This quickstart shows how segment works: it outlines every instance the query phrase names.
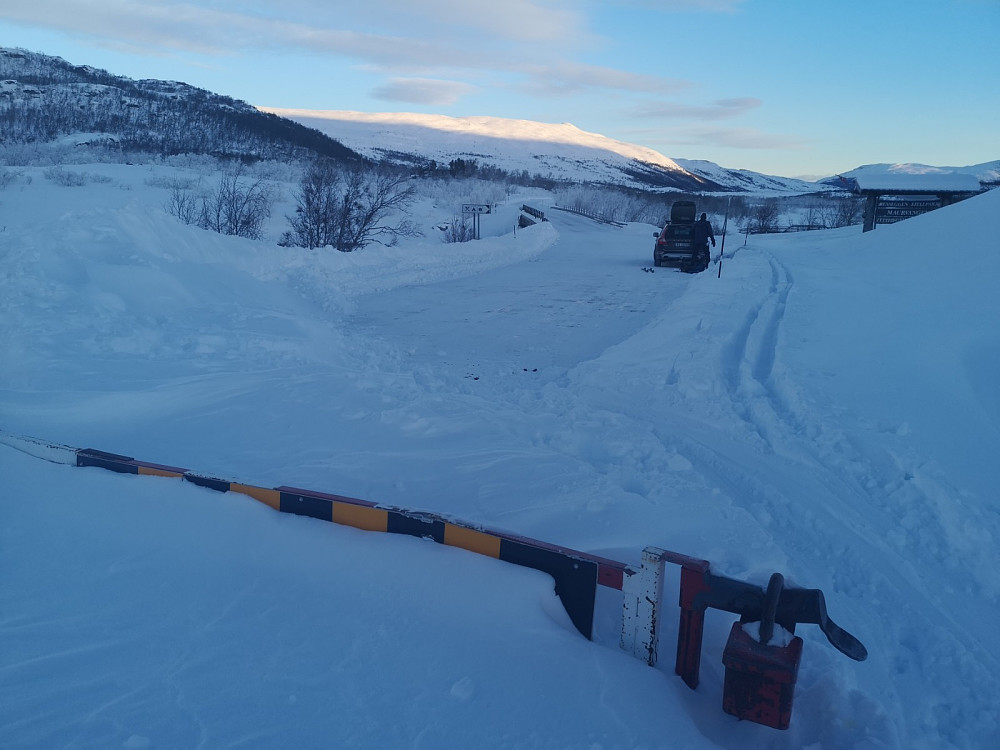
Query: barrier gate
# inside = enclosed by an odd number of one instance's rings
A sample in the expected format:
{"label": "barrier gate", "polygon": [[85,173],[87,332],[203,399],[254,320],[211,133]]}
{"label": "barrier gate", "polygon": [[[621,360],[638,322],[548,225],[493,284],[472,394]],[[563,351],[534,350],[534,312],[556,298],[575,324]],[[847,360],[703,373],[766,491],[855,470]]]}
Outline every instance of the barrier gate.
{"label": "barrier gate", "polygon": [[[722,657],[726,671],[722,708],[733,716],[780,729],[788,728],[803,640],[793,634],[798,624],[817,624],[833,646],[856,662],[868,658],[863,643],[829,619],[822,590],[785,587],[781,574],[773,574],[767,589],[713,573],[709,561],[654,547],[644,549],[639,567],[579,551],[429,513],[386,506],[355,498],[286,486],[267,488],[220,479],[177,467],[152,463],[94,449],[80,449],[0,432],[0,442],[50,461],[132,474],[174,477],[217,491],[242,493],[279,511],[374,531],[412,535],[542,571],[553,577],[556,592],[576,629],[591,640],[598,585],[618,590],[624,595],[620,647],[651,666],[657,665],[658,640],[663,611],[663,587],[666,563],[680,566],[679,623],[675,671],[691,689],[698,687],[705,613],[710,608],[741,615],[734,624]],[[774,624],[779,624],[790,638],[786,644],[774,638]]]}

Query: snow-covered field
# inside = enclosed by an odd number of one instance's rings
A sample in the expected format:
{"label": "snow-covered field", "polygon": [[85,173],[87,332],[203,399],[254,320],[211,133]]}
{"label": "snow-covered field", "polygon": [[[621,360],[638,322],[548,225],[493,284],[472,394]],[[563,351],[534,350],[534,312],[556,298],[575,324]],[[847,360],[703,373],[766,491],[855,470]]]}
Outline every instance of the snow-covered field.
{"label": "snow-covered field", "polygon": [[[805,646],[790,730],[781,733],[722,713],[723,646],[734,616],[709,612],[698,690],[673,675],[677,576],[668,579],[660,665],[652,669],[616,648],[620,596],[602,592],[592,643],[576,633],[542,573],[410,537],[372,533],[280,513],[237,494],[221,494],[180,481],[66,467],[0,446],[0,746],[14,748],[766,748],[1000,748],[999,493],[1000,191],[866,234],[853,228],[786,235],[727,237],[724,264],[694,277],[650,266],[654,226],[611,227],[551,209],[545,192],[515,196],[483,221],[483,241],[447,246],[431,226],[454,215],[453,205],[417,205],[425,239],[343,255],[224,237],[180,224],[163,211],[169,180],[186,175],[167,167],[90,165],[84,187],[63,187],[29,167],[0,192],[0,431],[125,454],[263,486],[293,485],[442,514],[633,563],[648,544],[711,560],[717,572],[764,586],[774,570],[796,585],[824,589],[832,618],[866,643],[869,660],[853,663],[831,647],[816,626],[799,627]],[[550,222],[513,233],[521,201],[547,211]],[[290,210],[288,185],[270,227],[276,239]]]}

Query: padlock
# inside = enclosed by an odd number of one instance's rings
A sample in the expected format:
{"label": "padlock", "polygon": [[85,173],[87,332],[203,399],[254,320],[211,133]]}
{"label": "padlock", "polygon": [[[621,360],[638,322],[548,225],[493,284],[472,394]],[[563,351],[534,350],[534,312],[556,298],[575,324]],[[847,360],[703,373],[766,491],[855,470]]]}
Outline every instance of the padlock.
{"label": "padlock", "polygon": [[731,715],[778,729],[787,729],[790,723],[794,693],[803,644],[801,637],[793,636],[787,644],[772,644],[775,612],[783,584],[783,577],[776,572],[769,582],[759,629],[760,641],[745,630],[745,623],[734,623],[723,655],[725,670],[723,710]]}

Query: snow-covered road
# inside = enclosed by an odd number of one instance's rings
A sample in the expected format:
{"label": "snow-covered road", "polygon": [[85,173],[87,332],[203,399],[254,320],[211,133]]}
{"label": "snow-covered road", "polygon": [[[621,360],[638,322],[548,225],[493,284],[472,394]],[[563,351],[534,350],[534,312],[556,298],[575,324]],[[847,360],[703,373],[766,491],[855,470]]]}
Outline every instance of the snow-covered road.
{"label": "snow-covered road", "polygon": [[358,298],[353,315],[346,321],[348,330],[370,347],[381,344],[394,348],[417,369],[427,369],[445,379],[479,377],[485,390],[501,389],[504,378],[532,372],[534,384],[560,378],[579,363],[594,358],[632,332],[640,330],[683,289],[684,275],[662,268],[656,274],[641,271],[650,265],[653,240],[645,224],[621,228],[598,224],[586,218],[557,210],[546,210],[558,235],[547,251],[529,260],[526,265],[504,266],[488,273],[440,283],[432,289],[411,286]]}

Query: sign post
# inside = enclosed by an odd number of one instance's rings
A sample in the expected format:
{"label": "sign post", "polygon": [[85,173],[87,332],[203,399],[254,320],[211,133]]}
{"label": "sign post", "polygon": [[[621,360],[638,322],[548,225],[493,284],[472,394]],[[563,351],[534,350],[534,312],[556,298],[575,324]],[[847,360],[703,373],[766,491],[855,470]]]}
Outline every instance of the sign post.
{"label": "sign post", "polygon": [[482,214],[491,214],[492,208],[490,204],[463,204],[462,209],[463,214],[472,214],[474,226],[474,238],[478,240],[480,238],[479,231],[479,216]]}

